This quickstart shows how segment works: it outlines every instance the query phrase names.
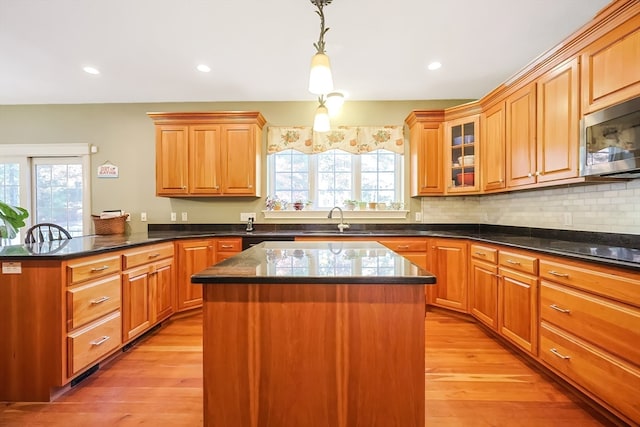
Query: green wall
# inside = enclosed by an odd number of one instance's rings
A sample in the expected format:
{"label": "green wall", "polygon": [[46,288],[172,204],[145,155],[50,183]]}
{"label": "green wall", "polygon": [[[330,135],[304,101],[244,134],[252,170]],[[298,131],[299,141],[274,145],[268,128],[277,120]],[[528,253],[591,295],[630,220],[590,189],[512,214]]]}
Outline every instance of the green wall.
{"label": "green wall", "polygon": [[[140,222],[140,212],[147,212],[149,223],[169,223],[171,212],[177,212],[180,224],[180,212],[188,212],[189,223],[239,223],[239,212],[260,212],[264,207],[264,198],[267,194],[265,170],[263,166],[263,198],[167,198],[155,196],[155,154],[153,121],[147,116],[147,112],[248,110],[261,112],[267,120],[267,125],[282,126],[290,125],[311,126],[317,102],[228,102],[224,103],[169,103],[50,105],[0,105],[0,144],[87,143],[98,147],[98,152],[91,156],[92,214],[107,209],[123,209],[132,214],[131,227],[133,232],[146,230],[146,223]],[[340,116],[331,121],[333,125],[400,125],[413,109],[439,109],[461,104],[470,100],[433,100],[429,101],[347,101]],[[107,161],[119,166],[119,179],[100,179],[96,177],[96,167]],[[421,210],[420,199],[409,199],[408,179],[409,175],[408,156],[404,156],[407,160],[405,171],[405,201],[410,201],[411,213],[406,221],[413,217],[412,213]],[[268,222],[258,215],[257,223]],[[404,135],[408,142],[408,131]]]}

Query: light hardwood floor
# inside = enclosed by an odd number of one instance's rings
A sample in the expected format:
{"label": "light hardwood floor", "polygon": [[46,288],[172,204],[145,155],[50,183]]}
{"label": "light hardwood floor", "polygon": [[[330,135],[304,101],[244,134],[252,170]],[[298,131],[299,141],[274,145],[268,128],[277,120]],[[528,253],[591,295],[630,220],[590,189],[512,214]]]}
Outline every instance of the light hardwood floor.
{"label": "light hardwood floor", "polygon": [[[428,311],[426,319],[426,426],[602,426],[607,424],[594,418],[587,408],[559,386],[506,349],[472,322],[440,311]],[[96,426],[175,426],[196,427],[202,425],[202,316],[197,314],[175,320],[72,389],[52,403],[0,403],[0,426],[40,427],[69,426],[73,427]]]}

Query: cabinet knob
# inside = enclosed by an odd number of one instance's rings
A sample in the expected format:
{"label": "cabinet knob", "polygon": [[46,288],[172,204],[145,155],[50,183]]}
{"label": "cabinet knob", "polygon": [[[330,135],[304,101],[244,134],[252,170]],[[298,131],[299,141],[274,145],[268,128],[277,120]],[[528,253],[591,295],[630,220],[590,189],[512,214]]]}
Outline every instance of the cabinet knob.
{"label": "cabinet knob", "polygon": [[529,174],[526,176],[531,177],[534,175],[532,173],[527,173]]}
{"label": "cabinet knob", "polygon": [[540,176],[543,174],[539,171],[536,171],[535,174],[536,176]]}

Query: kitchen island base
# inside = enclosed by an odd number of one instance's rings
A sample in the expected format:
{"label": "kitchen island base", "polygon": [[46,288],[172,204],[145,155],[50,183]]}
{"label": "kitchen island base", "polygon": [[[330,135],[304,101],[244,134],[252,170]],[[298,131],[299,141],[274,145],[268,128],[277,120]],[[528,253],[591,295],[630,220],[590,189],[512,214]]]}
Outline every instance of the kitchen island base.
{"label": "kitchen island base", "polygon": [[220,427],[256,427],[260,426],[301,427],[351,426],[424,427],[425,384],[424,337],[424,286],[412,284],[255,284],[205,283],[204,288],[203,352],[204,370],[204,425]]}

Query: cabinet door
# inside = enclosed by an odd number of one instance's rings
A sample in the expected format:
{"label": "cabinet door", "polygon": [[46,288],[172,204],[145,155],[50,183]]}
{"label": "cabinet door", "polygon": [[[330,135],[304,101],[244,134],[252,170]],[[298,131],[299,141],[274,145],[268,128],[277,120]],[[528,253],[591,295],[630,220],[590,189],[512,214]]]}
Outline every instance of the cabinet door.
{"label": "cabinet door", "polygon": [[470,293],[470,311],[473,316],[493,329],[497,331],[498,313],[498,269],[497,265],[473,259],[471,261]]}
{"label": "cabinet door", "polygon": [[582,114],[590,113],[634,97],[640,93],[640,14],[637,14],[623,24],[598,39],[584,50],[581,57],[581,63],[582,77],[584,81],[582,85]]}
{"label": "cabinet door", "polygon": [[149,301],[150,275],[148,266],[144,266],[123,273],[122,287],[123,291],[123,316],[122,321],[123,341],[127,341],[135,337],[143,332],[151,326],[151,314]]}
{"label": "cabinet door", "polygon": [[164,320],[174,312],[174,288],[175,290],[174,281],[173,258],[155,263],[155,271],[153,276],[151,292],[150,298],[152,311],[152,318],[154,323]]}
{"label": "cabinet door", "polygon": [[429,266],[437,278],[437,284],[428,288],[430,295],[429,300],[432,304],[464,312],[467,312],[467,282],[468,272],[467,243],[458,241],[442,239],[432,239],[431,244],[430,259]]}
{"label": "cabinet door", "polygon": [[536,159],[535,118],[536,111],[535,106],[535,85],[529,85],[519,90],[507,98],[506,103],[506,163],[507,187],[513,187],[535,183]]}
{"label": "cabinet door", "polygon": [[445,169],[447,193],[468,193],[477,192],[479,188],[480,169],[475,166],[480,164],[480,150],[476,148],[480,147],[479,135],[479,114],[445,123],[445,146],[446,152]]}
{"label": "cabinet door", "polygon": [[442,139],[441,135],[442,131],[440,127],[431,128],[421,124],[417,124],[411,131],[411,192],[412,196],[417,196],[443,193],[442,146]]}
{"label": "cabinet door", "polygon": [[176,311],[180,311],[201,306],[203,294],[202,289],[203,285],[197,284],[192,284],[190,279],[192,275],[207,268],[215,263],[215,252],[214,241],[210,239],[183,241],[177,243],[178,268],[176,282],[177,280],[177,296]]}
{"label": "cabinet door", "polygon": [[561,179],[574,178],[578,176],[579,130],[579,76],[578,59],[575,58],[543,75],[537,82],[537,139],[536,143],[537,151],[537,161],[536,174],[537,182],[545,182]]}
{"label": "cabinet door", "polygon": [[537,296],[538,281],[537,277],[519,273],[508,269],[500,268],[500,286],[498,294],[498,331],[516,345],[535,356],[537,355],[537,337],[538,333]]}
{"label": "cabinet door", "polygon": [[239,124],[235,125],[226,125],[222,127],[222,149],[223,193],[231,195],[256,195],[256,149],[255,126],[247,124]]}
{"label": "cabinet door", "polygon": [[170,125],[156,126],[156,195],[179,195],[188,193],[188,126]]}
{"label": "cabinet door", "polygon": [[220,147],[221,132],[220,125],[190,125],[189,154],[190,164],[189,173],[190,177],[189,184],[189,193],[200,195],[206,194],[215,195],[221,193],[221,145]]}
{"label": "cabinet door", "polygon": [[498,190],[506,187],[505,167],[506,163],[505,150],[505,110],[503,101],[487,110],[483,115],[481,120],[482,128],[482,187],[484,191]]}

